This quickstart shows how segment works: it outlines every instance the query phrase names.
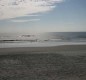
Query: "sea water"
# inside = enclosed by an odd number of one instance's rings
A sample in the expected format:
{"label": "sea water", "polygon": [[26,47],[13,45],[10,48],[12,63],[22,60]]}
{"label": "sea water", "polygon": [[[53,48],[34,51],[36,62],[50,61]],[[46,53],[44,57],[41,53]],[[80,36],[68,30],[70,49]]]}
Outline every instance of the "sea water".
{"label": "sea water", "polygon": [[19,34],[13,33],[15,34],[10,34],[6,33],[8,34],[4,33],[0,34],[0,48],[16,47],[49,47],[53,46],[68,45],[86,45],[86,32],[46,32],[48,33],[43,33],[39,34],[41,33],[37,34],[30,34],[26,33],[28,34],[25,34],[21,33],[23,34]]}

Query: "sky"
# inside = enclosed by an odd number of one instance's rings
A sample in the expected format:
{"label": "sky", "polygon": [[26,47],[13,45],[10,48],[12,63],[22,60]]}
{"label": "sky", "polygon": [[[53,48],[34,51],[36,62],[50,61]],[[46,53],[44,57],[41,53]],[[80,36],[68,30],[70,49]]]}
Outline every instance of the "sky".
{"label": "sky", "polygon": [[43,32],[81,32],[79,31],[84,32],[86,32],[86,0],[0,0],[0,33],[32,33],[36,32],[34,33]]}

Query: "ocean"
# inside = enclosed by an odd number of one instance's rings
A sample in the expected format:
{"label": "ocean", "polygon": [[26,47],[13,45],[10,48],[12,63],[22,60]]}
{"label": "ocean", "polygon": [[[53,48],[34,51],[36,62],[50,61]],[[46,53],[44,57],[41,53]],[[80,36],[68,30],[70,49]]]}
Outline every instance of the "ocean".
{"label": "ocean", "polygon": [[32,34],[16,34],[18,33],[11,34],[1,33],[0,36],[0,48],[4,48],[15,47],[49,47],[54,46],[69,45],[86,45],[86,32],[45,32],[47,33]]}

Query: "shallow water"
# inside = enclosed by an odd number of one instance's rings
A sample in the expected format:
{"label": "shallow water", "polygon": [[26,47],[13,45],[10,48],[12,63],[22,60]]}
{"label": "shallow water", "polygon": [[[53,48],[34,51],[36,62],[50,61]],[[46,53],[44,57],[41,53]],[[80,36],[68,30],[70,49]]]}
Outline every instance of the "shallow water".
{"label": "shallow water", "polygon": [[64,32],[56,32],[52,33],[54,32],[50,33],[38,34],[0,34],[0,48],[15,47],[46,47],[53,46],[68,45],[86,45],[86,32],[68,32],[70,33],[66,32],[62,33]]}

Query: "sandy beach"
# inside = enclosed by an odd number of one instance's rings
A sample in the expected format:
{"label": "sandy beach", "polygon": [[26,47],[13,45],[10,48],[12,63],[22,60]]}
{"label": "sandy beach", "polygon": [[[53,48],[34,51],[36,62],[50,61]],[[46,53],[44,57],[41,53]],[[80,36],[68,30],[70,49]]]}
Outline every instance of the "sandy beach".
{"label": "sandy beach", "polygon": [[29,47],[23,48],[25,47],[17,48],[0,48],[0,80],[86,80],[86,45],[67,45],[63,46],[47,47]]}
{"label": "sandy beach", "polygon": [[66,52],[64,51],[68,52],[72,51],[71,52],[77,51],[75,52],[83,51],[81,52],[86,51],[86,45],[62,45],[64,46],[60,46],[46,47],[24,47],[10,48],[0,48],[0,55],[9,54],[17,54],[21,53],[19,54],[24,53],[29,53],[27,54],[32,53],[38,53],[36,52],[41,53],[39,52],[44,53],[50,53],[55,52],[53,53],[58,52]]}

